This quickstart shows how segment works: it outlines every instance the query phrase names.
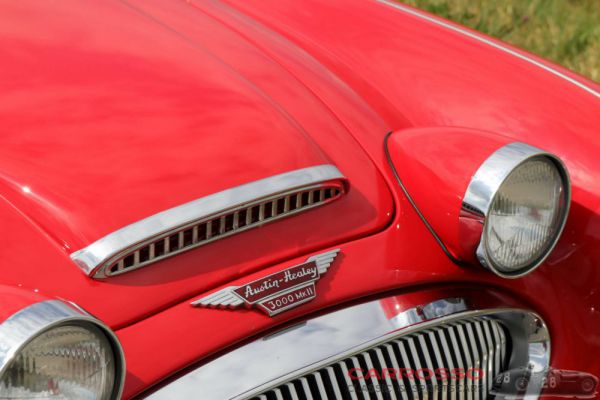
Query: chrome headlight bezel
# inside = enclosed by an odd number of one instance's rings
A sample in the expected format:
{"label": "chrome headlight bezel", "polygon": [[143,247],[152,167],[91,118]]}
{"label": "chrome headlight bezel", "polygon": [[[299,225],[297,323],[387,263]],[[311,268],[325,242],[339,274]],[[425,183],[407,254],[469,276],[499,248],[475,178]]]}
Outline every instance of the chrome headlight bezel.
{"label": "chrome headlight bezel", "polygon": [[0,381],[19,353],[30,343],[44,333],[61,326],[74,325],[85,327],[93,326],[98,329],[104,334],[112,349],[115,365],[115,381],[110,399],[121,399],[126,370],[124,353],[120,343],[113,331],[100,321],[86,313],[72,304],[57,300],[49,300],[33,304],[17,312],[0,324]]}
{"label": "chrome headlight bezel", "polygon": [[[571,186],[569,174],[563,162],[557,156],[521,142],[516,142],[505,145],[492,154],[479,168],[472,178],[469,184],[463,199],[462,211],[481,221],[481,236],[476,252],[476,257],[482,265],[503,278],[519,278],[531,272],[543,263],[556,245],[564,229],[569,211],[571,199]],[[524,267],[515,271],[506,271],[500,266],[495,264],[487,252],[486,241],[486,226],[490,210],[502,185],[516,169],[525,163],[538,158],[542,158],[552,163],[556,168],[562,180],[564,203],[554,235],[541,255],[532,260]]]}

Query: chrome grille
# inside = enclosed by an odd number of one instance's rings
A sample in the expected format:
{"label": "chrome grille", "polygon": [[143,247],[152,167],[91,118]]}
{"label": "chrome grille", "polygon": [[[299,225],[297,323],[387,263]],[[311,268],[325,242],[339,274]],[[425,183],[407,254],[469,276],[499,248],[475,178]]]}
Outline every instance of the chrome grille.
{"label": "chrome grille", "polygon": [[[422,399],[465,399],[482,400],[487,398],[494,377],[506,368],[509,343],[503,327],[497,320],[484,317],[476,317],[428,328],[408,335],[396,337],[378,345],[361,351],[313,372],[300,376],[253,397],[252,400],[326,400],[351,399],[355,400]],[[481,379],[471,379],[466,376],[462,379],[447,379],[441,374],[426,380],[411,378],[405,373],[400,379],[396,373],[405,369],[416,371],[446,369],[451,371],[457,368],[461,368],[466,371],[472,368],[484,370]],[[368,374],[370,370],[379,371],[379,376]],[[383,373],[387,368],[389,373]],[[355,379],[351,378],[351,371]]]}
{"label": "chrome grille", "polygon": [[338,198],[342,194],[343,188],[342,184],[331,183],[302,188],[294,191],[258,200],[237,208],[220,213],[159,237],[150,243],[146,243],[109,262],[105,274],[111,276],[130,271],[156,262],[174,255],[231,235],[316,207],[326,204]]}

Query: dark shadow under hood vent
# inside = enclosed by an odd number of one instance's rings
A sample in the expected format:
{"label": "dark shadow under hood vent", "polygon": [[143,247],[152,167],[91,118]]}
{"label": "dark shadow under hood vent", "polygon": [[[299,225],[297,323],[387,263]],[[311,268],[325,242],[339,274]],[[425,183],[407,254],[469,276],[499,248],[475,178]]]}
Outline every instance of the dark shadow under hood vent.
{"label": "dark shadow under hood vent", "polygon": [[96,278],[104,278],[128,272],[154,263],[163,259],[246,230],[317,207],[324,205],[339,198],[347,189],[346,179],[336,167],[331,165],[322,165],[297,170],[256,181],[204,197],[174,208],[162,212],[127,226],[104,237],[84,248],[71,254],[71,258],[90,276]]}

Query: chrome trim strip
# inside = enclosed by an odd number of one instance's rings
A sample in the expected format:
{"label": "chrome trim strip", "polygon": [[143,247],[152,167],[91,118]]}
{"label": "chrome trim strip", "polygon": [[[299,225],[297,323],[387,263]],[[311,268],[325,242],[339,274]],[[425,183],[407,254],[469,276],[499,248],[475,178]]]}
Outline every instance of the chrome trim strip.
{"label": "chrome trim strip", "polygon": [[470,31],[425,14],[416,10],[391,0],[375,0],[381,3],[422,19],[466,36],[495,48],[538,67],[560,78],[565,80],[596,97],[600,99],[600,92],[599,92],[576,80],[556,70],[555,69],[518,52]]}
{"label": "chrome trim strip", "polygon": [[[534,313],[526,310],[507,308],[486,308],[478,310],[469,298],[448,298],[433,301],[425,305],[406,309],[393,318],[388,318],[379,300],[373,301],[326,314],[261,338],[228,353],[190,372],[146,397],[153,400],[171,400],[192,398],[201,393],[204,400],[247,399],[284,383],[399,336],[472,317],[486,316],[502,322],[510,332],[513,345],[509,369],[531,364],[540,369],[548,367],[550,358],[550,339],[548,330],[542,319]],[[402,308],[403,296],[384,298],[395,302]],[[527,393],[535,393],[536,388],[531,388]],[[496,337],[502,333],[495,332]]]}
{"label": "chrome trim strip", "polygon": [[[482,265],[503,278],[516,278],[526,275],[542,264],[552,251],[559,239],[566,223],[570,207],[571,197],[571,185],[568,171],[562,161],[556,156],[534,147],[520,142],[513,142],[502,147],[493,153],[490,157],[486,159],[473,176],[463,198],[462,212],[480,221],[482,234],[476,252],[477,258]],[[495,267],[486,253],[485,246],[485,221],[489,210],[500,187],[512,171],[521,164],[534,157],[544,157],[550,159],[555,165],[562,178],[565,191],[565,207],[560,226],[553,241],[544,255],[529,266],[513,273],[508,273]]]}
{"label": "chrome trim strip", "polygon": [[117,379],[111,399],[121,399],[126,370],[123,350],[118,339],[111,329],[95,318],[89,315],[75,305],[70,304],[57,300],[50,300],[33,304],[17,312],[0,324],[0,377],[4,374],[19,351],[25,347],[29,342],[42,333],[55,327],[71,323],[89,323],[99,328],[104,332],[112,346],[115,357],[115,366]]}
{"label": "chrome trim strip", "polygon": [[245,184],[192,201],[159,213],[126,226],[99,239],[86,247],[71,254],[71,259],[89,276],[102,277],[102,274],[95,276],[97,271],[111,260],[136,246],[160,236],[181,228],[191,223],[241,206],[247,203],[290,191],[296,189],[319,184],[333,180],[345,180],[344,176],[334,165],[320,165],[292,171]]}

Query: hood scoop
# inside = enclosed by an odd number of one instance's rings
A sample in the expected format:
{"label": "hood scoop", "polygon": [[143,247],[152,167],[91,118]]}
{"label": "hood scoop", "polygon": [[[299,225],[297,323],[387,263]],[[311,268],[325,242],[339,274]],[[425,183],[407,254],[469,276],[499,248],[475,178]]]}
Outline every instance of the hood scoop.
{"label": "hood scoop", "polygon": [[155,263],[163,259],[262,225],[327,204],[341,197],[347,190],[347,180],[334,165],[321,165],[292,171],[252,182],[210,195],[164,211],[129,225],[109,234],[86,247],[71,254],[71,259],[89,276],[95,278],[105,278],[129,272]]}

